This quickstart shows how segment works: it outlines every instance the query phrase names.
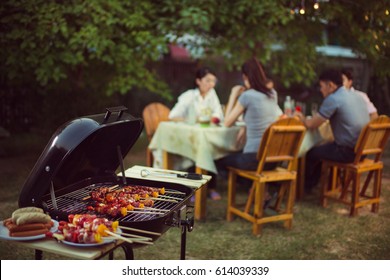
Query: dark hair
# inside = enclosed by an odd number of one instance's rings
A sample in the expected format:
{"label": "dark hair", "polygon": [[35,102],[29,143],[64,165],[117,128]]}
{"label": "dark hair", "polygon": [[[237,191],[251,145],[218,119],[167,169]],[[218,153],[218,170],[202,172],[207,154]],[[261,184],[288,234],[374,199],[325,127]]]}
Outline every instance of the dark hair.
{"label": "dark hair", "polygon": [[328,69],[321,73],[320,77],[319,75],[319,80],[322,81],[328,81],[332,82],[338,86],[339,87],[343,85],[342,76],[341,72],[337,70],[333,69]]}
{"label": "dark hair", "polygon": [[353,80],[353,77],[352,72],[346,69],[342,69],[344,70],[340,70],[342,71],[340,72],[348,78],[348,80]]}
{"label": "dark hair", "polygon": [[203,67],[199,68],[196,72],[196,79],[201,79],[207,75],[207,74],[211,74],[215,76],[217,75],[215,73],[211,68],[207,67]]}
{"label": "dark hair", "polygon": [[268,96],[272,96],[271,92],[270,91],[266,86],[268,79],[265,74],[264,70],[262,66],[255,58],[251,58],[244,63],[241,68],[242,72],[242,73],[246,75],[249,81],[251,88],[252,88],[267,95]]}

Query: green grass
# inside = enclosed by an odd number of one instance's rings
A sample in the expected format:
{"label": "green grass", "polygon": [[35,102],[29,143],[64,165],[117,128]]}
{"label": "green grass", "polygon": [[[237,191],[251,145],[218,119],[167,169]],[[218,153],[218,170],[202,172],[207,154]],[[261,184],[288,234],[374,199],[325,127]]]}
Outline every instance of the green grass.
{"label": "green grass", "polygon": [[[390,174],[389,170],[390,152],[389,147],[384,156],[385,168],[383,178],[380,209],[378,214],[372,214],[368,208],[361,209],[357,217],[349,218],[347,208],[341,204],[331,203],[328,208],[322,208],[319,204],[319,197],[316,193],[295,204],[293,226],[292,230],[285,229],[281,223],[270,223],[263,226],[262,235],[258,237],[251,235],[251,224],[238,217],[231,222],[226,222],[226,181],[219,182],[218,188],[223,196],[221,201],[207,201],[207,219],[203,221],[196,221],[192,232],[187,233],[186,259],[233,259],[248,260],[271,259],[296,259],[300,260],[317,259],[325,260],[332,259],[351,259],[355,260],[368,259],[390,259]],[[49,138],[34,136],[18,135],[0,142],[2,148],[6,147],[5,155],[0,156],[0,220],[7,218],[17,206],[17,202],[20,190],[30,171]],[[134,250],[136,259],[180,259],[180,242],[181,230],[177,228],[171,228],[151,246],[140,247]],[[34,251],[11,242],[0,241],[0,259],[34,259]],[[124,160],[126,169],[135,164],[145,164],[145,155],[146,139],[143,134]],[[44,259],[66,259],[63,257],[52,254],[44,254]],[[123,259],[125,254],[120,250],[115,250],[115,259]],[[242,190],[237,194],[243,199],[246,195],[248,190]]]}

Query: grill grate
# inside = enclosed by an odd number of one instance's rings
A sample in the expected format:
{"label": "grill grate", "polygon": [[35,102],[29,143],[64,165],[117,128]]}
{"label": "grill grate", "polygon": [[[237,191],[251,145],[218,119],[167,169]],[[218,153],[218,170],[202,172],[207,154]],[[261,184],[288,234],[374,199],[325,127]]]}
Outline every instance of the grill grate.
{"label": "grill grate", "polygon": [[[112,182],[103,182],[90,185],[65,194],[58,197],[56,196],[57,210],[68,214],[72,214],[76,213],[81,214],[88,213],[87,206],[93,202],[90,196],[91,191],[95,190],[102,187],[108,187],[112,190],[118,190],[122,188],[122,186],[113,187]],[[169,214],[169,211],[163,213],[149,214],[144,214],[136,210],[129,213],[125,216],[118,219],[120,221],[134,222],[141,221],[146,221]],[[166,201],[155,201],[153,207],[154,209],[173,210],[186,196],[186,194],[167,193],[163,195],[168,199],[177,199],[178,203]],[[46,202],[49,211],[55,210],[51,199]],[[101,217],[105,217],[109,219],[113,219],[110,215],[96,214]],[[175,189],[166,189],[166,191],[178,192]],[[140,186],[138,185],[133,185],[129,184],[126,186]]]}

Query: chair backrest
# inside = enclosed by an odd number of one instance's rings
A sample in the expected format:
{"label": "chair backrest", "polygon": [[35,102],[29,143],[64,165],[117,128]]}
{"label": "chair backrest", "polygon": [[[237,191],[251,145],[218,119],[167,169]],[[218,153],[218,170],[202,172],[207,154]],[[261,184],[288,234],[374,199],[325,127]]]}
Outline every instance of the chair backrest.
{"label": "chair backrest", "polygon": [[377,118],[369,122],[362,130],[360,134],[357,142],[355,146],[355,151],[356,155],[354,163],[356,164],[360,162],[363,156],[370,155],[374,155],[374,160],[379,161],[381,157],[387,142],[390,135],[390,119],[387,115],[382,115]]}
{"label": "chair backrest", "polygon": [[293,160],[297,157],[306,129],[302,122],[295,118],[290,117],[290,118],[279,119],[279,120],[271,124],[264,133],[257,155],[259,162],[257,173],[261,173],[264,167],[264,164],[270,162],[287,162],[288,166],[287,169],[291,171],[293,167]]}
{"label": "chair backrest", "polygon": [[143,117],[145,125],[145,127],[148,139],[150,141],[160,122],[163,121],[167,121],[170,111],[170,109],[162,103],[155,102],[149,104],[144,108],[143,113]]}

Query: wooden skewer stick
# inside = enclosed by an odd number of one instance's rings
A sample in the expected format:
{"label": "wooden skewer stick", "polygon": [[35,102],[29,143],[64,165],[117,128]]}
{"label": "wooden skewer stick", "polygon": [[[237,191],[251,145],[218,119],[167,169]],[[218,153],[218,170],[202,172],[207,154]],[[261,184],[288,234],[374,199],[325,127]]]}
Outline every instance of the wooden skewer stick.
{"label": "wooden skewer stick", "polygon": [[116,238],[124,241],[129,243],[133,243],[133,241],[132,240],[119,235],[111,232],[108,230],[104,230],[104,232]]}
{"label": "wooden skewer stick", "polygon": [[160,212],[150,211],[152,212],[148,211],[126,211],[129,213],[145,214],[161,215],[165,214],[164,212]]}
{"label": "wooden skewer stick", "polygon": [[153,211],[164,212],[168,212],[171,210],[161,209],[153,208],[149,207],[145,207],[143,208],[133,208],[136,210],[144,210]]}
{"label": "wooden skewer stick", "polygon": [[162,201],[171,202],[178,203],[178,201],[173,199],[158,198],[150,197],[147,199]]}
{"label": "wooden skewer stick", "polygon": [[152,245],[154,244],[151,242],[141,240],[137,239],[126,238],[122,236],[109,231],[110,230],[105,230],[105,231],[107,234],[112,236],[116,238],[124,241],[130,243],[134,243],[134,242],[143,244]]}
{"label": "wooden skewer stick", "polygon": [[[115,188],[119,186],[118,184],[113,186],[112,186],[107,189],[110,191]],[[87,196],[82,199],[83,201],[88,199],[92,197],[91,196]]]}
{"label": "wooden skewer stick", "polygon": [[165,193],[176,194],[185,195],[185,193],[184,192],[176,191],[171,191],[165,190]]}
{"label": "wooden skewer stick", "polygon": [[147,237],[146,237],[139,235],[131,234],[123,232],[121,234],[122,236],[126,236],[136,238],[140,240],[151,241],[152,239],[153,238]]}
{"label": "wooden skewer stick", "polygon": [[144,207],[145,210],[158,211],[164,212],[168,212],[172,210],[165,209],[161,209],[149,207]]}
{"label": "wooden skewer stick", "polygon": [[132,231],[137,232],[148,234],[150,235],[161,236],[161,233],[153,232],[139,229],[135,228],[128,227],[124,226],[119,226],[119,228]]}
{"label": "wooden skewer stick", "polygon": [[170,196],[160,195],[157,197],[162,198],[166,198],[175,200],[179,200],[179,201],[184,199],[182,198],[172,197]]}

